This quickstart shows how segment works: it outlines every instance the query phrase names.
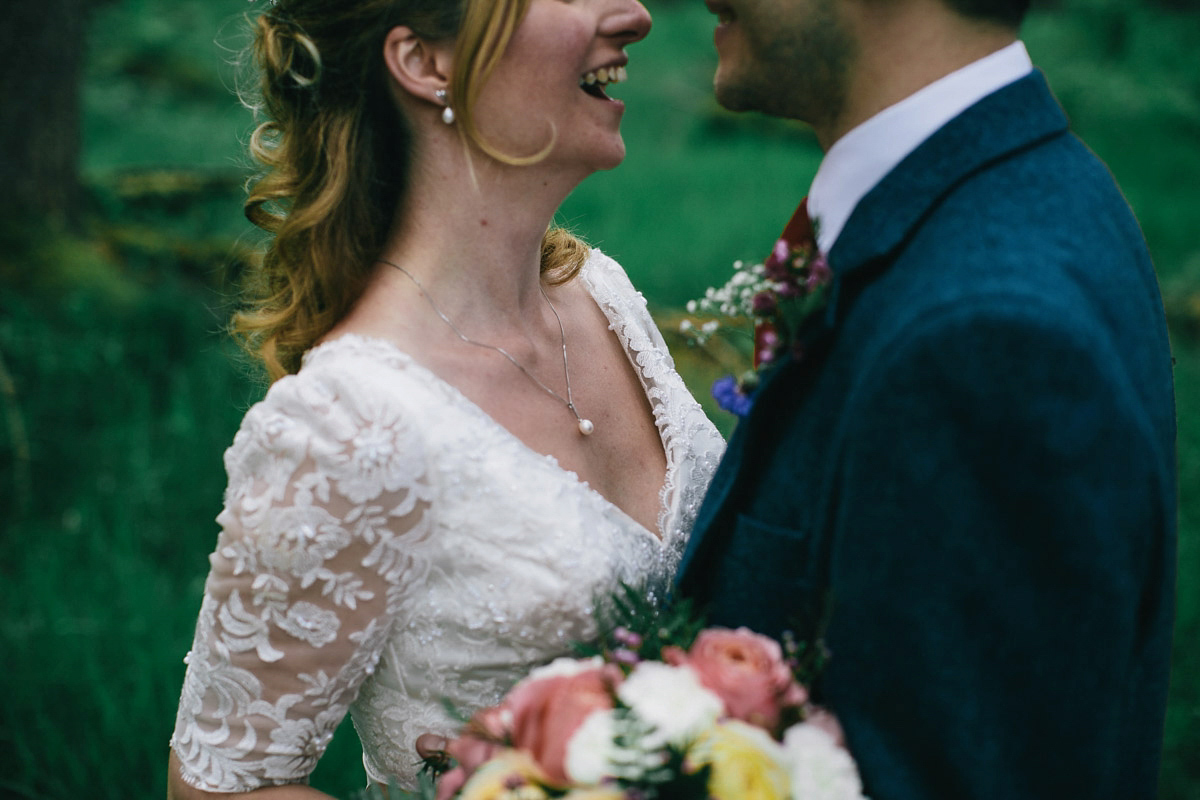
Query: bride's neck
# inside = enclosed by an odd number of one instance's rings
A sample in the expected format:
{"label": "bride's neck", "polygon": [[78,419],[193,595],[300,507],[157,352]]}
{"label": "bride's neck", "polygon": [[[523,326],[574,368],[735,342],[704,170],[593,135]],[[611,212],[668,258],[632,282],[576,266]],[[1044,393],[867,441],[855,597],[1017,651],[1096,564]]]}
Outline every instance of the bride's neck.
{"label": "bride's neck", "polygon": [[381,257],[406,271],[419,281],[448,314],[491,317],[499,324],[503,319],[515,319],[543,302],[540,293],[540,258],[542,238],[558,206],[578,181],[538,165],[511,168],[476,154],[473,178],[465,157],[428,161],[414,175],[403,207],[399,210]]}

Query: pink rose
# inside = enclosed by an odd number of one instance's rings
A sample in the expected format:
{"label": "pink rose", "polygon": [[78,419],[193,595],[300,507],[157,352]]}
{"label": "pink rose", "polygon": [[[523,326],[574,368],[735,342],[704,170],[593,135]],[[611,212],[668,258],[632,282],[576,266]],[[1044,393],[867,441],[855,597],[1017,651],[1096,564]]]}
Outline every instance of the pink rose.
{"label": "pink rose", "polygon": [[499,740],[481,738],[470,734],[466,734],[456,739],[447,746],[446,751],[469,774],[494,756],[503,746]]}
{"label": "pink rose", "polygon": [[613,708],[613,692],[622,679],[620,668],[610,664],[598,665],[570,675],[559,675],[526,681],[517,685],[505,701],[504,707],[512,713],[512,745],[531,754],[553,784],[566,785],[568,781],[564,764],[569,740],[586,718],[594,711]]}
{"label": "pink rose", "polygon": [[790,257],[790,246],[786,239],[781,238],[776,241],[771,253],[764,263],[768,274],[773,277],[781,272],[786,275],[786,264]]}
{"label": "pink rose", "polygon": [[456,767],[441,775],[437,780],[437,785],[436,800],[451,800],[454,796],[465,784],[469,777],[468,772],[461,767]]}
{"label": "pink rose", "polygon": [[507,723],[508,715],[504,706],[481,709],[471,719],[460,736],[445,745],[445,752],[457,762],[457,766],[440,777],[437,784],[437,800],[447,800],[457,793],[476,770],[503,750],[509,735]]}
{"label": "pink rose", "polygon": [[775,732],[784,709],[800,707],[807,699],[807,691],[798,683],[785,663],[779,643],[744,628],[736,629],[710,628],[700,633],[687,654],[677,648],[665,648],[663,659],[676,666],[686,664],[694,670],[702,684],[721,698],[729,716]]}

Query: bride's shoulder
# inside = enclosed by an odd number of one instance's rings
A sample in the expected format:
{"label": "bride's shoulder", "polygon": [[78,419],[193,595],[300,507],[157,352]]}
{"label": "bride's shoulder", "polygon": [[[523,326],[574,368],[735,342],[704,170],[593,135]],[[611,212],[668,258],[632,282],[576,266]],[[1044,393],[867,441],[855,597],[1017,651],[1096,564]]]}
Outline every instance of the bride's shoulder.
{"label": "bride's shoulder", "polygon": [[413,360],[393,345],[382,340],[348,334],[315,346],[305,354],[299,372],[279,379],[271,385],[263,399],[251,409],[249,416],[281,414],[301,420],[325,417],[339,410],[360,405],[373,395],[387,396],[387,383],[406,371]]}
{"label": "bride's shoulder", "polygon": [[581,270],[581,275],[588,281],[614,281],[628,286],[632,290],[632,285],[624,268],[618,261],[598,248],[592,248]]}
{"label": "bride's shoulder", "polygon": [[639,317],[647,305],[643,294],[635,288],[623,266],[613,258],[597,248],[593,248],[584,264],[580,274],[589,292],[596,302],[604,306],[611,306],[623,316],[632,313]]}
{"label": "bride's shoulder", "polygon": [[411,359],[388,342],[345,336],[314,347],[305,357],[300,372],[275,380],[262,399],[248,410],[224,460],[230,473],[254,469],[261,459],[292,461],[343,457],[366,430],[384,436],[410,454],[418,452],[420,424],[419,393],[412,391]]}

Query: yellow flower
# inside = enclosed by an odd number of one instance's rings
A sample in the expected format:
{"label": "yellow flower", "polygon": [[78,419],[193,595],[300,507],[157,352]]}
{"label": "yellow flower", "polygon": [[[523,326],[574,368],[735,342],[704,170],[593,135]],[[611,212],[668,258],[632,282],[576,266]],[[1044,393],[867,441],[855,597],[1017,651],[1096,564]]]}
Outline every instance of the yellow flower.
{"label": "yellow flower", "polygon": [[528,753],[516,750],[507,750],[481,766],[464,785],[460,796],[461,800],[548,800],[548,795],[544,787],[545,775]]}
{"label": "yellow flower", "polygon": [[703,733],[689,751],[688,760],[698,768],[707,764],[711,767],[708,788],[713,800],[787,800],[790,793],[790,782],[781,747],[763,729],[735,720],[726,720],[712,726]]}
{"label": "yellow flower", "polygon": [[613,787],[592,787],[571,791],[560,799],[563,800],[624,800],[625,794],[621,791]]}

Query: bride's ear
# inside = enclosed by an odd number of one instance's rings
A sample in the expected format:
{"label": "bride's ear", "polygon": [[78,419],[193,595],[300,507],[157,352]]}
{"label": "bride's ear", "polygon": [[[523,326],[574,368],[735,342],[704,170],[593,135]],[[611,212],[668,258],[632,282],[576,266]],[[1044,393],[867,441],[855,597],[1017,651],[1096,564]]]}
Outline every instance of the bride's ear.
{"label": "bride's ear", "polygon": [[452,66],[452,44],[432,43],[418,36],[407,26],[396,26],[389,31],[384,44],[384,59],[392,83],[411,95],[438,106],[443,105],[436,92],[448,88]]}

